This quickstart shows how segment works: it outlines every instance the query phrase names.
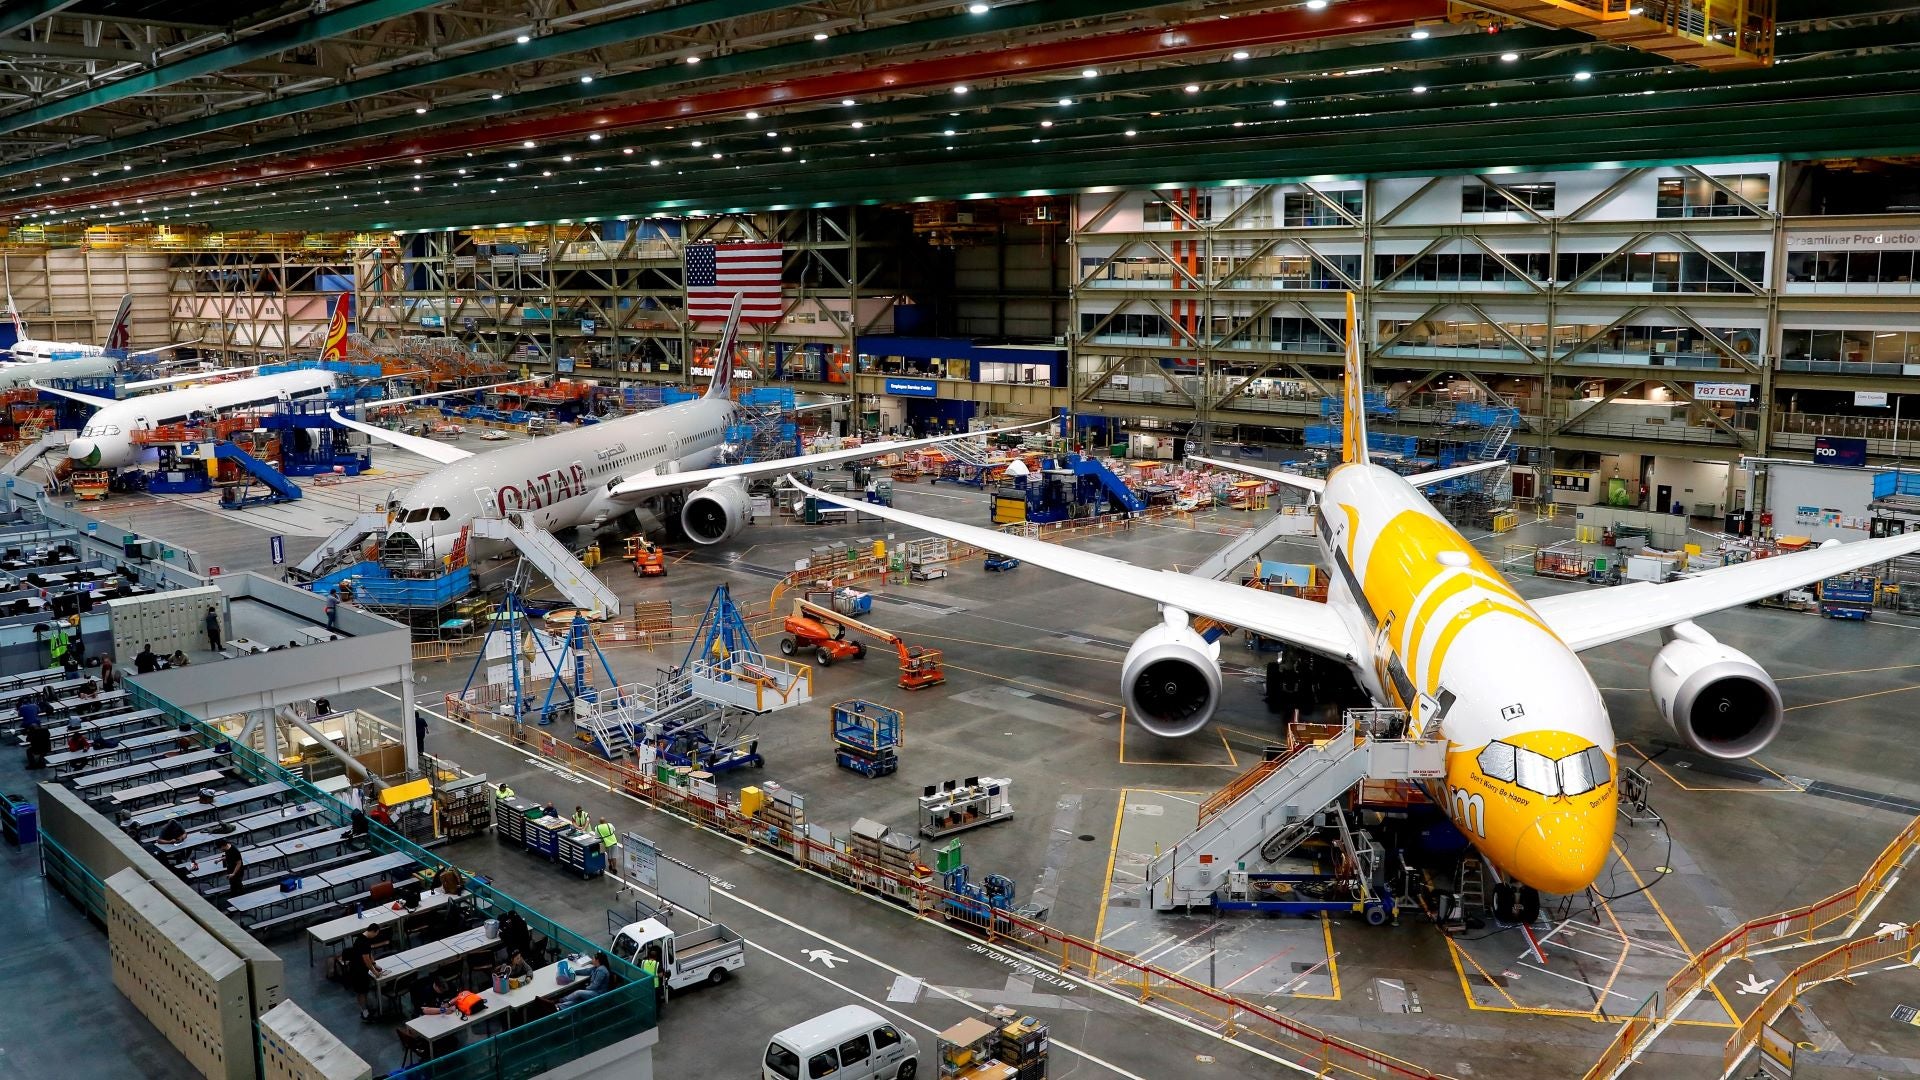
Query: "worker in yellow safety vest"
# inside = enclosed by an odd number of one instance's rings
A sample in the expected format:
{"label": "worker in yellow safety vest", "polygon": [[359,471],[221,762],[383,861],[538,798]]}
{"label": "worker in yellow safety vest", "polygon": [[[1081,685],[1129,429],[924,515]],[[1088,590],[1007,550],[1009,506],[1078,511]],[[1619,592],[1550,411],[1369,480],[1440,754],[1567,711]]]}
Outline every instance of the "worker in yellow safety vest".
{"label": "worker in yellow safety vest", "polygon": [[619,846],[615,827],[603,817],[594,831],[602,842],[603,849],[610,853]]}
{"label": "worker in yellow safety vest", "polygon": [[578,830],[585,831],[592,831],[592,818],[582,807],[577,805],[572,818],[573,823]]}
{"label": "worker in yellow safety vest", "polygon": [[514,793],[507,783],[503,782],[497,786],[495,794],[497,799],[505,799],[513,797]]}
{"label": "worker in yellow safety vest", "polygon": [[656,1014],[663,1010],[667,996],[667,990],[660,964],[660,951],[658,946],[649,946],[640,966],[652,981],[656,1002]]}

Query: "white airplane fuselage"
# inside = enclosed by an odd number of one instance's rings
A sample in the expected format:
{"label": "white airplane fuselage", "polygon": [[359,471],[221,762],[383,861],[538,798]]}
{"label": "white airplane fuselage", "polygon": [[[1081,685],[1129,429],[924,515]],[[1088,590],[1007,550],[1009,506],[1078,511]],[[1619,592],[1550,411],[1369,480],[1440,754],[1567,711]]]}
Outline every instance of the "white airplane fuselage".
{"label": "white airplane fuselage", "polygon": [[106,351],[102,346],[75,342],[65,342],[30,339],[20,339],[8,348],[13,360],[29,363],[42,363],[65,359],[73,359],[104,356]]}
{"label": "white airplane fuselage", "polygon": [[415,551],[433,557],[448,554],[463,528],[479,516],[514,516],[526,527],[551,531],[593,523],[635,508],[642,500],[614,495],[609,488],[618,481],[652,472],[667,473],[705,468],[717,460],[734,407],[730,400],[702,398],[597,424],[588,425],[485,452],[436,468],[395,499],[386,545],[388,552]]}
{"label": "white airplane fuselage", "polygon": [[96,348],[90,355],[57,360],[28,359],[16,353],[11,362],[0,362],[0,389],[14,389],[26,386],[29,381],[110,376],[115,373],[118,362],[116,358],[106,355]]}
{"label": "white airplane fuselage", "polygon": [[1575,653],[1555,636],[1517,593],[1413,486],[1392,471],[1368,464],[1344,464],[1333,469],[1319,498],[1316,534],[1330,573],[1329,600],[1367,650],[1355,673],[1375,702],[1407,710],[1416,728],[1448,740],[1446,777],[1427,785],[1429,794],[1469,840],[1505,875],[1546,893],[1577,893],[1589,885],[1607,862],[1615,824],[1614,735],[1599,689]]}
{"label": "white airplane fuselage", "polygon": [[281,402],[322,397],[338,384],[336,373],[322,369],[303,369],[275,374],[192,386],[113,401],[98,408],[68,449],[70,457],[78,467],[113,468],[134,464],[143,457],[143,449],[132,440],[135,432],[238,409],[270,406]]}

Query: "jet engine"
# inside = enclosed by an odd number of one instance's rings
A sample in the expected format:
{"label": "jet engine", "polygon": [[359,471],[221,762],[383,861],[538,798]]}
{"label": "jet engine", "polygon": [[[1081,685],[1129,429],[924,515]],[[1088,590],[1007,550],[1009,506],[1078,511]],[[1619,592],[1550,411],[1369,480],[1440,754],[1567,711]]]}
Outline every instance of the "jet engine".
{"label": "jet engine", "polygon": [[680,520],[689,539],[703,545],[718,544],[731,538],[750,521],[750,502],[743,480],[726,479],[713,482],[685,497]]}
{"label": "jet engine", "polygon": [[1187,612],[1171,607],[1162,608],[1162,622],[1139,635],[1124,659],[1121,679],[1124,703],[1135,720],[1153,734],[1168,738],[1184,737],[1200,730],[1209,722],[1220,699],[1222,686],[1218,642],[1210,643],[1192,629]]}
{"label": "jet engine", "polygon": [[1725,645],[1691,622],[1683,622],[1664,632],[1665,643],[1652,662],[1649,685],[1662,716],[1689,749],[1717,758],[1738,759],[1760,751],[1775,737],[1783,723],[1783,705],[1776,685],[1769,675],[1747,655]]}

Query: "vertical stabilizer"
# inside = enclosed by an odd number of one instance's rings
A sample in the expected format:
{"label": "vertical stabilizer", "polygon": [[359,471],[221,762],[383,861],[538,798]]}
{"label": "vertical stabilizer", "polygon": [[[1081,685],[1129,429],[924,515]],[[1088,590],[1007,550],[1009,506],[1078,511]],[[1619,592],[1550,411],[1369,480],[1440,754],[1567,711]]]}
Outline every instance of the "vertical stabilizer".
{"label": "vertical stabilizer", "polygon": [[123,296],[114,319],[107,333],[103,346],[107,351],[127,351],[130,347],[130,317],[134,296],[130,292]]}
{"label": "vertical stabilizer", "polygon": [[1364,355],[1361,343],[1362,339],[1356,313],[1354,295],[1349,292],[1346,296],[1346,320],[1347,332],[1341,430],[1343,463],[1367,463],[1368,457],[1364,394],[1365,384]]}
{"label": "vertical stabilizer", "polygon": [[27,340],[28,336],[26,328],[21,318],[19,310],[13,299],[9,290],[7,294],[7,306],[16,337],[16,342]]}
{"label": "vertical stabilizer", "polygon": [[347,293],[341,292],[335,299],[321,356],[322,361],[343,361],[347,360],[348,313],[347,309],[349,298]]}
{"label": "vertical stabilizer", "polygon": [[733,298],[730,313],[713,358],[713,371],[710,383],[704,397],[710,399],[730,399],[730,393],[738,331],[742,315],[743,295],[736,292]]}

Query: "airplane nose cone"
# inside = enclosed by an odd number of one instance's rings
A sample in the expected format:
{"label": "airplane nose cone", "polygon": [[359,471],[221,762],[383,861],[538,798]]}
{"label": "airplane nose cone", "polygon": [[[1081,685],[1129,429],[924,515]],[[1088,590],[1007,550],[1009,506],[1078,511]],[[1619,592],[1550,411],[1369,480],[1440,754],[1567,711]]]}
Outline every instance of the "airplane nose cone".
{"label": "airplane nose cone", "polygon": [[69,457],[77,463],[90,466],[98,465],[101,458],[101,450],[95,441],[90,439],[75,439],[69,446]]}
{"label": "airplane nose cone", "polygon": [[1581,893],[1596,879],[1609,859],[1615,814],[1611,799],[1603,806],[1588,810],[1550,812],[1540,815],[1518,840],[1513,867],[1514,877],[1544,894],[1569,895]]}

